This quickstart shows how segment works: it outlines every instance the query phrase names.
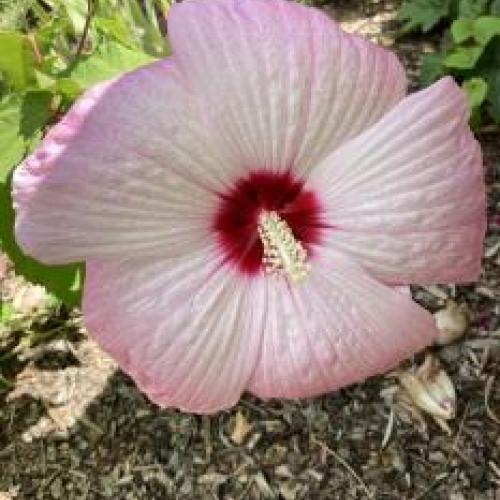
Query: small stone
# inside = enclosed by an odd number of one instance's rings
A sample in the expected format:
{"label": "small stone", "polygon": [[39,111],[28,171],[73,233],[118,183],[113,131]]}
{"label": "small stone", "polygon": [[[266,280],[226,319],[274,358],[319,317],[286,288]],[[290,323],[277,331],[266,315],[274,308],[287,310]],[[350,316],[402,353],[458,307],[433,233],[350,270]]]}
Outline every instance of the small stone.
{"label": "small stone", "polygon": [[453,492],[455,493],[451,493],[449,497],[449,500],[466,500],[466,498],[462,493],[458,492]]}
{"label": "small stone", "polygon": [[291,478],[294,476],[287,465],[280,465],[275,468],[275,474],[278,476],[289,478]]}
{"label": "small stone", "polygon": [[214,486],[218,486],[222,484],[227,480],[228,476],[224,474],[222,474],[215,472],[211,472],[204,474],[198,478],[198,483],[201,484],[209,485]]}
{"label": "small stone", "polygon": [[433,451],[429,453],[429,461],[436,463],[443,463],[446,461],[446,457],[443,452],[439,451]]}
{"label": "small stone", "polygon": [[290,485],[286,483],[282,483],[279,488],[281,497],[285,500],[295,500],[297,497],[297,492],[299,488],[297,485],[293,486]]}

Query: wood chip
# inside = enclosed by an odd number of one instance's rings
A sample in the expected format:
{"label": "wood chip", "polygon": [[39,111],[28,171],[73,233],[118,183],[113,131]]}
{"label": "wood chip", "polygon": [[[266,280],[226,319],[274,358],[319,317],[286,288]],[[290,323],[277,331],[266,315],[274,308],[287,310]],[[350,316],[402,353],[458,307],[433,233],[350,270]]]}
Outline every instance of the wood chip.
{"label": "wood chip", "polygon": [[491,408],[489,403],[490,397],[495,381],[495,375],[490,375],[487,379],[485,386],[484,397],[484,402],[487,414],[490,419],[499,424],[500,424],[500,418],[495,414]]}
{"label": "wood chip", "polygon": [[387,445],[391,437],[393,431],[395,416],[394,408],[392,407],[391,406],[390,412],[381,445],[381,449],[383,450]]}
{"label": "wood chip", "polygon": [[276,495],[269,485],[269,484],[263,474],[259,471],[258,473],[254,475],[253,479],[259,490],[265,499],[266,498],[272,499],[277,497]]}
{"label": "wood chip", "polygon": [[241,410],[238,410],[235,420],[233,431],[231,434],[231,440],[237,445],[241,445],[253,427],[247,420]]}

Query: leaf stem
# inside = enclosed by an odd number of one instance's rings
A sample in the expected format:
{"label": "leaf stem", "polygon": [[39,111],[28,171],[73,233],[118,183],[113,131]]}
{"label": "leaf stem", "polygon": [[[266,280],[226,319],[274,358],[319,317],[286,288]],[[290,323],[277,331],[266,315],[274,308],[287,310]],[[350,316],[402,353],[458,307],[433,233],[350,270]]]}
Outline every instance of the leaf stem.
{"label": "leaf stem", "polygon": [[87,0],[87,4],[88,6],[87,10],[87,14],[82,34],[79,41],[76,51],[75,56],[75,63],[81,54],[84,48],[88,35],[92,18],[95,13],[96,5],[98,0]]}

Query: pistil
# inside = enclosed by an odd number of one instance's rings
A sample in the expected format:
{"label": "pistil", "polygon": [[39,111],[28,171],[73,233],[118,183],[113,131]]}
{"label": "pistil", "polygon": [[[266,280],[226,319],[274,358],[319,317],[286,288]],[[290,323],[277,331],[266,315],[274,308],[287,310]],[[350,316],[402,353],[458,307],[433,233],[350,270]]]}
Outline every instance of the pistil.
{"label": "pistil", "polygon": [[310,270],[310,266],[307,253],[301,242],[296,239],[289,225],[274,211],[267,212],[263,211],[259,217],[258,228],[258,233],[263,246],[263,265],[266,272],[272,274],[281,274],[285,275],[294,283],[300,283],[306,278]]}

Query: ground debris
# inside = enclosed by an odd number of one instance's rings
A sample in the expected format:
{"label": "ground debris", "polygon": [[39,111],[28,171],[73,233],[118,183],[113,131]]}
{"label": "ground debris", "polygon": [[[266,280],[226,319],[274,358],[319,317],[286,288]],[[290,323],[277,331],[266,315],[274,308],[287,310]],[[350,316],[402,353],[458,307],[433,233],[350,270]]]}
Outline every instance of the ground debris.
{"label": "ground debris", "polygon": [[231,440],[237,445],[241,445],[244,441],[250,431],[251,431],[253,426],[249,423],[242,412],[238,411],[236,414],[234,427],[233,431],[231,435]]}
{"label": "ground debris", "polygon": [[445,307],[435,312],[434,316],[439,333],[436,343],[439,345],[447,345],[460,339],[465,333],[469,324],[469,313],[466,304],[458,304],[452,300],[447,300]]}
{"label": "ground debris", "polygon": [[399,377],[400,384],[404,388],[412,403],[422,410],[436,419],[443,420],[449,420],[454,418],[456,413],[456,392],[453,383],[436,358],[428,354],[422,364],[416,370],[412,369],[402,372]]}
{"label": "ground debris", "polygon": [[[101,393],[108,379],[116,368],[116,364],[92,341],[84,340],[74,348],[73,353],[79,363],[78,366],[70,366],[63,369],[46,371],[37,367],[34,362],[29,362],[24,369],[17,375],[14,390],[7,395],[7,402],[26,396],[40,401],[45,405],[47,415],[42,417],[25,431],[22,436],[23,440],[30,442],[35,438],[39,438],[53,432],[60,436],[65,436],[70,428],[82,417],[88,404]],[[33,360],[40,356],[40,351],[46,353],[51,352],[51,343],[43,346],[38,350],[33,351]],[[53,346],[56,350],[60,350],[62,341],[56,341]]]}

